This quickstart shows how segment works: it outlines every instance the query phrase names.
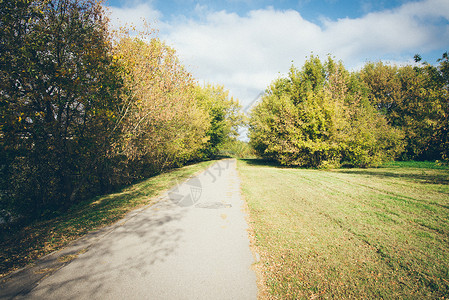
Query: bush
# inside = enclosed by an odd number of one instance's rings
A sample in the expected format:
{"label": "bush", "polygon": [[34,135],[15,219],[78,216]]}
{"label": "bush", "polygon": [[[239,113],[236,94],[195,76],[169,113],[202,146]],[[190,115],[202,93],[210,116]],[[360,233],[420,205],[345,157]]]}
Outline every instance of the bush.
{"label": "bush", "polygon": [[388,125],[384,117],[373,108],[367,98],[366,90],[357,77],[350,74],[346,71],[341,63],[336,63],[330,57],[324,64],[317,58],[312,56],[305,64],[301,71],[292,66],[288,78],[281,78],[272,83],[259,105],[251,112],[250,127],[250,144],[261,157],[274,160],[284,165],[327,168],[339,166],[343,163],[363,167],[379,164],[387,160],[393,159],[402,149],[402,142],[403,136],[400,130],[394,129]]}

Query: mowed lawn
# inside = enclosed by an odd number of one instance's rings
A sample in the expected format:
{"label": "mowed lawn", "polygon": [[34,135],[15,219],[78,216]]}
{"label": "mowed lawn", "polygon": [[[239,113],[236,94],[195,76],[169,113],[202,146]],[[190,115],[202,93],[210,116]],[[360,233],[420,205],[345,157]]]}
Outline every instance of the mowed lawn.
{"label": "mowed lawn", "polygon": [[283,168],[267,165],[257,160],[239,160],[238,167],[242,182],[242,190],[249,207],[249,212],[257,249],[260,255],[260,262],[256,264],[262,275],[268,297],[281,299],[350,298],[424,299],[428,298],[447,299],[449,295],[449,169],[430,163],[393,163],[381,168],[335,170],[331,171]]}

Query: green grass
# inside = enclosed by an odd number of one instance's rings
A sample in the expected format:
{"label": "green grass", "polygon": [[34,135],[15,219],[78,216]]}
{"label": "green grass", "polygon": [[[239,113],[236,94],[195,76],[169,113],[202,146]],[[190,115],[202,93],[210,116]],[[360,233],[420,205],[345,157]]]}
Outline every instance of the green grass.
{"label": "green grass", "polygon": [[373,298],[430,299],[449,297],[449,169],[430,163],[393,163],[380,168],[364,169],[345,169],[329,171],[281,168],[273,165],[265,165],[255,160],[239,160],[238,167],[242,182],[242,190],[248,205],[256,246],[261,257],[258,267],[262,273],[269,298],[279,299],[340,298],[369,299]]}
{"label": "green grass", "polygon": [[70,242],[81,237],[89,232],[112,224],[121,219],[129,212],[139,207],[150,204],[164,191],[171,187],[174,182],[181,181],[211,165],[214,161],[208,161],[172,170],[128,187],[119,192],[99,197],[80,204],[73,208],[63,215],[46,221],[37,222],[18,231],[8,233],[6,239],[0,241],[0,278],[32,262],[41,257],[65,246]]}

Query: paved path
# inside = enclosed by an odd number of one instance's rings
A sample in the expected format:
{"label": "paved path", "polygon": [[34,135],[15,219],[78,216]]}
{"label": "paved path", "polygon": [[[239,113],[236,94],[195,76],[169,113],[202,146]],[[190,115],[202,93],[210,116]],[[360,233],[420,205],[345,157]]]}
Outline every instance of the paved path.
{"label": "paved path", "polygon": [[235,160],[228,159],[217,162],[206,171],[171,190],[158,204],[133,212],[116,225],[92,235],[84,241],[74,245],[72,252],[80,253],[76,259],[42,280],[24,295],[15,296],[17,300],[22,298],[31,299],[257,299],[256,275],[250,267],[254,261],[249,246],[247,227],[243,211]]}

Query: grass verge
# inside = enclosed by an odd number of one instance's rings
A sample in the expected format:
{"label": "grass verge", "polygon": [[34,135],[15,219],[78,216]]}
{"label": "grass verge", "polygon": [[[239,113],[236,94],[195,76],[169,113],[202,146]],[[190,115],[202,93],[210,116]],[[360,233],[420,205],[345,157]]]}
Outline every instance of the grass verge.
{"label": "grass verge", "polygon": [[326,171],[282,168],[271,165],[266,165],[254,160],[239,160],[238,167],[242,182],[242,190],[249,207],[249,212],[256,243],[261,259],[259,263],[263,273],[264,284],[271,299],[358,298],[447,299],[449,292],[449,169],[429,163],[396,163],[373,169],[347,169]]}
{"label": "grass verge", "polygon": [[112,224],[121,219],[129,212],[135,209],[149,204],[164,191],[171,187],[174,182],[181,181],[196,173],[205,169],[213,163],[213,161],[207,161],[177,169],[161,174],[128,187],[119,192],[94,198],[90,201],[79,204],[63,215],[50,220],[35,223],[19,230],[6,235],[6,239],[0,242],[0,278],[1,278],[47,254],[62,248],[70,242],[83,236],[89,232]]}

